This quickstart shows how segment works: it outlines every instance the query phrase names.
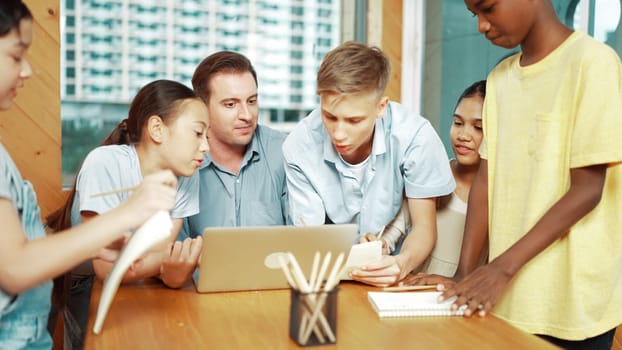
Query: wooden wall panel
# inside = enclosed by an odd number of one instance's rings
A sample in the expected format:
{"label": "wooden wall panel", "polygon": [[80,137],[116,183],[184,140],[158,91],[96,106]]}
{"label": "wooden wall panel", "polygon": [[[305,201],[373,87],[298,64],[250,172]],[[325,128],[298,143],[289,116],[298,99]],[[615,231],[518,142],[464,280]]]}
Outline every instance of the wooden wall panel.
{"label": "wooden wall panel", "polygon": [[35,188],[43,216],[55,209],[61,204],[63,197],[61,190],[61,133],[60,110],[60,65],[59,0],[46,1],[42,0],[25,0],[34,16],[33,29],[33,43],[27,57],[32,67],[33,75],[18,92],[15,104],[9,111],[0,112],[0,139],[13,158],[24,178],[32,182]]}
{"label": "wooden wall panel", "polygon": [[611,350],[622,350],[622,325],[618,327],[617,328],[614,340],[612,345]]}
{"label": "wooden wall panel", "polygon": [[394,101],[401,101],[401,73],[402,51],[402,0],[368,0],[368,44],[380,47],[386,53],[390,60],[392,68],[390,80],[387,87],[386,94]]}
{"label": "wooden wall panel", "polygon": [[387,90],[387,94],[393,101],[401,101],[401,83],[402,61],[402,0],[386,0],[381,3],[383,3],[383,19],[382,42],[382,49],[390,57],[392,68],[391,78]]}

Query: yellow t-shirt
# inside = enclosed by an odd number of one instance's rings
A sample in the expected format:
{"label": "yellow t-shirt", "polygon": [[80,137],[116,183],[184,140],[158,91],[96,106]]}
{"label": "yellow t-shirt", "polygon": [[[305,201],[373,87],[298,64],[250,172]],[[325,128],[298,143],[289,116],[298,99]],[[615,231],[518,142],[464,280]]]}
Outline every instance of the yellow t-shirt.
{"label": "yellow t-shirt", "polygon": [[615,327],[622,322],[622,164],[622,67],[616,52],[584,34],[575,32],[558,48],[536,64],[520,68],[518,54],[503,61],[489,74],[484,112],[485,143],[481,149],[482,156],[488,160],[489,218],[490,260],[494,259],[527,233],[546,211],[564,195],[570,185],[570,168],[609,163],[601,201],[595,209],[573,226],[568,234],[554,243],[530,261],[518,272],[493,310],[495,314],[527,332],[543,334],[571,340],[578,340],[597,335]]}

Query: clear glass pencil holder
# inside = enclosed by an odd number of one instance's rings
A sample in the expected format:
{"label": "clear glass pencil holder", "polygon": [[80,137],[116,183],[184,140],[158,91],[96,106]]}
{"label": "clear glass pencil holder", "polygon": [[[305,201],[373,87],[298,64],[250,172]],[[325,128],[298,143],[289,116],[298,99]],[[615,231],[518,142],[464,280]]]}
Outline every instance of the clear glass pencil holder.
{"label": "clear glass pencil holder", "polygon": [[322,291],[315,293],[304,293],[292,288],[291,293],[290,316],[290,336],[299,346],[306,346],[327,345],[336,343],[337,329],[337,304],[339,287],[335,287],[330,291],[326,292]]}

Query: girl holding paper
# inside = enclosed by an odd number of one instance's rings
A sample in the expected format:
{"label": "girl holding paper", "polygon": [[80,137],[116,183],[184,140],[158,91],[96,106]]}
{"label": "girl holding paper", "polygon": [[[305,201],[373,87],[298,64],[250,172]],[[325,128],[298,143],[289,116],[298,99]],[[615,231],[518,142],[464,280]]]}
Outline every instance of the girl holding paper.
{"label": "girl holding paper", "polygon": [[[0,349],[52,349],[52,340],[45,328],[50,307],[51,279],[63,273],[79,263],[96,255],[100,249],[113,241],[123,237],[124,233],[137,227],[159,210],[170,210],[175,202],[177,180],[170,170],[158,171],[144,178],[131,197],[119,206],[85,224],[51,236],[46,236],[32,185],[24,180],[4,146],[0,143],[0,221],[2,225],[0,232]],[[32,72],[26,54],[31,44],[33,27],[32,14],[21,0],[3,0],[0,4],[0,110],[9,110],[18,91]]]}

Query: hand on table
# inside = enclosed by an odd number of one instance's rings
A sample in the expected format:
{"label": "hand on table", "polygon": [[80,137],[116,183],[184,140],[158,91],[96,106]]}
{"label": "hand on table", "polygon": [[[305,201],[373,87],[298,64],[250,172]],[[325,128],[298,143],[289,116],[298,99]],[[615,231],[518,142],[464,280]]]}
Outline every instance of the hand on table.
{"label": "hand on table", "polygon": [[451,278],[445,276],[433,274],[428,274],[421,272],[415,274],[409,274],[402,280],[399,283],[400,286],[406,286],[429,285],[437,285],[437,290],[446,290],[454,285],[455,281]]}
{"label": "hand on table", "polygon": [[507,274],[493,262],[478,268],[460,281],[451,286],[447,286],[441,296],[443,300],[454,296],[458,296],[451,309],[456,309],[460,306],[466,304],[465,316],[470,316],[476,313],[480,316],[485,316],[494,306],[506,287],[512,276]]}

